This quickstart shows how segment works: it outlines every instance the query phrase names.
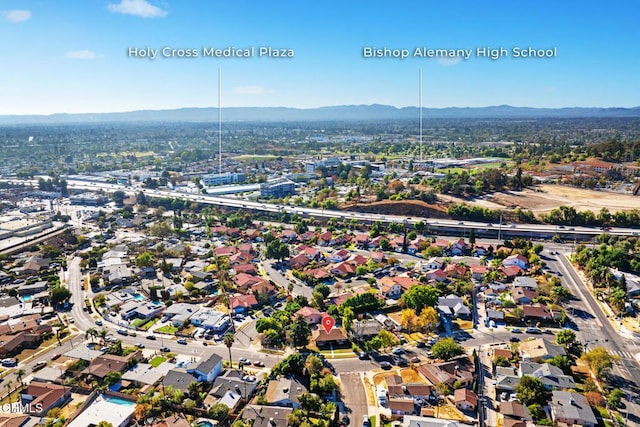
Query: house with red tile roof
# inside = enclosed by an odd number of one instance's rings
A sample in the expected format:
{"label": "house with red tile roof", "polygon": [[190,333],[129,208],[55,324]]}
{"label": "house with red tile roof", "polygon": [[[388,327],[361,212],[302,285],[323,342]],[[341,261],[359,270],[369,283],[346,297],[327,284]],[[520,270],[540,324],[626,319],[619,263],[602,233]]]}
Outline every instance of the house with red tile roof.
{"label": "house with red tile roof", "polygon": [[70,399],[71,395],[71,387],[51,383],[47,383],[36,381],[32,381],[21,393],[22,403],[30,405],[25,405],[27,412],[33,415],[44,416],[49,410],[62,405]]}
{"label": "house with red tile roof", "polygon": [[300,316],[301,316],[305,319],[306,323],[310,325],[316,325],[320,323],[323,316],[323,313],[313,307],[305,306],[298,310],[292,317],[293,321]]}
{"label": "house with red tile roof", "polygon": [[340,249],[329,256],[327,259],[330,262],[342,262],[346,260],[350,257],[350,252],[345,249]]}
{"label": "house with red tile roof", "polygon": [[520,254],[517,254],[509,256],[502,261],[502,265],[505,267],[513,266],[517,266],[524,270],[528,269],[528,259],[524,256]]}
{"label": "house with red tile roof", "polygon": [[476,280],[482,280],[487,271],[487,267],[483,265],[474,265],[470,267],[472,275],[472,278]]}
{"label": "house with red tile roof", "polygon": [[335,241],[333,237],[332,232],[328,231],[325,232],[320,234],[318,238],[317,244],[321,246],[330,246],[335,244]]}
{"label": "house with red tile roof", "polygon": [[462,411],[475,411],[477,407],[478,400],[478,396],[471,390],[466,388],[459,388],[454,391],[454,400],[456,408]]}
{"label": "house with red tile roof", "polygon": [[366,248],[369,242],[369,235],[367,234],[362,233],[360,234],[356,234],[355,239],[356,246],[360,248]]}
{"label": "house with red tile roof", "polygon": [[342,262],[337,264],[330,268],[330,273],[336,276],[342,277],[346,277],[350,275],[355,275],[355,266],[347,262]]}
{"label": "house with red tile roof", "polygon": [[222,257],[226,256],[228,257],[237,253],[238,251],[236,247],[224,246],[216,248],[214,252],[217,257]]}
{"label": "house with red tile roof", "polygon": [[247,294],[245,295],[239,295],[233,296],[229,298],[229,305],[233,313],[245,313],[249,310],[258,306],[258,303],[254,294]]}
{"label": "house with red tile roof", "polygon": [[286,243],[287,242],[293,242],[295,241],[297,237],[297,233],[293,230],[289,229],[285,229],[281,231],[280,237],[281,241]]}
{"label": "house with red tile roof", "polygon": [[448,278],[447,274],[442,270],[440,269],[436,269],[434,270],[428,271],[425,275],[428,281],[433,281],[444,282]]}
{"label": "house with red tile roof", "polygon": [[242,273],[253,275],[257,275],[258,273],[256,266],[253,264],[237,264],[232,267],[236,275]]}
{"label": "house with red tile roof", "polygon": [[303,253],[301,253],[293,257],[288,260],[288,264],[290,268],[298,270],[302,269],[310,263],[310,259]]}

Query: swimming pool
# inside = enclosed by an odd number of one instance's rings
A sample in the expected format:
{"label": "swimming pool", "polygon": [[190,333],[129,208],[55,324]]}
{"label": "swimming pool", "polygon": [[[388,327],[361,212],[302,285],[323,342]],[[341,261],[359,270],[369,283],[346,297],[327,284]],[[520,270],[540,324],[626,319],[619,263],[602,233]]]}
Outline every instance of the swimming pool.
{"label": "swimming pool", "polygon": [[134,300],[136,301],[140,301],[144,300],[144,297],[141,295],[136,293],[135,295],[134,293]]}
{"label": "swimming pool", "polygon": [[126,400],[121,398],[110,396],[103,396],[103,399],[107,402],[114,404],[126,406],[135,406],[137,402]]}
{"label": "swimming pool", "polygon": [[23,302],[30,302],[32,300],[32,296],[30,295],[25,295],[21,297]]}

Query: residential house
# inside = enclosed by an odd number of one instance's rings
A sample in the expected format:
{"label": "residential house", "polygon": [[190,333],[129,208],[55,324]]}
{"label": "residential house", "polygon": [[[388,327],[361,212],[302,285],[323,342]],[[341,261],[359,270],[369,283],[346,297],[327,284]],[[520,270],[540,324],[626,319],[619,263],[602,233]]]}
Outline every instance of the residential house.
{"label": "residential house", "polygon": [[283,229],[280,235],[280,240],[285,243],[294,243],[297,238],[297,234],[294,230],[290,229]]}
{"label": "residential house", "polygon": [[345,249],[341,249],[331,254],[327,259],[329,262],[333,262],[337,263],[342,262],[346,260],[350,257],[350,252]]}
{"label": "residential house", "polygon": [[256,308],[258,304],[256,297],[252,294],[247,294],[245,295],[239,295],[233,296],[229,298],[229,306],[234,314],[241,313],[246,313],[250,310]]}
{"label": "residential house", "polygon": [[222,358],[216,354],[212,354],[206,359],[202,360],[194,366],[189,365],[187,372],[193,376],[199,382],[213,382],[213,380],[219,376],[222,371]]}
{"label": "residential house", "polygon": [[237,264],[232,267],[236,276],[241,273],[247,274],[250,275],[254,275],[254,276],[258,274],[258,270],[254,264]]}
{"label": "residential house", "polygon": [[530,340],[524,341],[520,343],[520,349],[522,360],[527,361],[540,361],[544,359],[552,358],[559,355],[567,355],[564,347],[553,343],[543,338],[538,338]]}
{"label": "residential house", "polygon": [[485,275],[487,271],[487,267],[483,265],[474,265],[470,267],[473,279],[476,280],[480,281],[484,279],[484,275]]}
{"label": "residential house", "polygon": [[456,241],[454,241],[451,245],[450,250],[452,255],[461,255],[465,253],[469,248],[468,244],[463,240],[465,239],[460,239]]}
{"label": "residential house", "polygon": [[495,369],[495,379],[496,377],[495,388],[497,393],[506,392],[514,392],[516,387],[520,381],[520,377],[516,369],[512,366],[505,367],[497,366]]}
{"label": "residential house", "polygon": [[328,332],[323,328],[318,328],[312,332],[312,339],[316,344],[317,347],[338,346],[347,344],[349,340],[342,328],[335,328],[335,327]]}
{"label": "residential house", "polygon": [[251,422],[251,427],[284,427],[288,426],[288,418],[294,409],[288,407],[257,405],[250,404],[245,407],[240,417],[243,420]]}
{"label": "residential house", "polygon": [[383,327],[377,320],[373,319],[366,319],[361,321],[355,320],[353,323],[350,333],[352,339],[359,341],[367,341],[379,334]]}
{"label": "residential house", "polygon": [[585,396],[575,392],[561,391],[553,391],[551,400],[549,404],[552,420],[557,424],[562,424],[570,426],[574,426],[595,427],[598,422]]}
{"label": "residential house", "polygon": [[511,294],[513,301],[517,304],[532,304],[534,300],[538,297],[538,293],[528,288],[514,287]]}
{"label": "residential house", "polygon": [[300,270],[301,270],[309,264],[310,264],[310,260],[307,255],[303,254],[305,253],[301,253],[293,257],[288,260],[288,264],[291,269]]}
{"label": "residential house", "polygon": [[304,318],[307,324],[312,325],[316,325],[320,323],[322,319],[323,315],[320,311],[315,308],[306,306],[301,308],[293,315],[293,320],[300,316]]}
{"label": "residential house", "polygon": [[525,320],[537,321],[544,320],[550,320],[554,318],[551,312],[546,306],[539,304],[533,305],[522,305],[523,315]]}
{"label": "residential house", "polygon": [[537,290],[538,286],[538,285],[535,279],[531,277],[515,277],[513,280],[513,287],[516,288],[523,288],[531,290]]}
{"label": "residential house", "polygon": [[63,405],[71,397],[71,387],[50,383],[45,383],[36,381],[32,381],[21,393],[21,403],[26,409],[27,413],[38,416],[44,416],[49,410]]}
{"label": "residential house", "polygon": [[378,251],[374,251],[370,253],[371,260],[375,263],[378,264],[383,263],[385,260],[385,256],[384,252]]}
{"label": "residential house", "polygon": [[442,282],[446,281],[448,277],[446,273],[443,270],[439,269],[433,269],[435,270],[428,271],[425,275],[428,281],[433,281]]}
{"label": "residential house", "polygon": [[416,265],[416,269],[423,272],[427,272],[433,270],[441,269],[443,265],[442,258],[433,257],[427,260],[419,261]]}
{"label": "residential house", "polygon": [[474,412],[476,410],[478,402],[478,397],[472,390],[465,388],[459,388],[454,391],[454,400],[456,408],[462,411],[470,411]]}
{"label": "residential house", "polygon": [[528,259],[524,256],[520,254],[515,254],[505,258],[502,262],[503,267],[517,266],[524,270],[528,269]]}
{"label": "residential house", "polygon": [[416,413],[416,406],[412,398],[389,398],[388,401],[388,406],[391,412],[392,417],[395,417],[407,415],[412,415]]}
{"label": "residential house", "polygon": [[421,398],[425,399],[431,396],[433,390],[433,386],[425,382],[415,382],[409,383],[403,382],[401,376],[397,375],[391,375],[385,377],[389,397],[396,398],[404,397],[405,398]]}
{"label": "residential house", "polygon": [[343,277],[354,275],[356,270],[355,266],[347,262],[342,262],[337,264],[330,268],[330,273],[336,276]]}
{"label": "residential house", "polygon": [[446,362],[428,364],[419,366],[417,370],[433,384],[444,383],[452,387],[455,382],[459,382],[463,387],[470,386],[473,382],[475,371],[472,361],[466,356],[461,356]]}
{"label": "residential house", "polygon": [[500,412],[503,416],[504,420],[504,426],[517,427],[525,427],[527,421],[531,421],[532,419],[527,407],[521,403],[516,401],[506,401],[500,403]]}
{"label": "residential house", "polygon": [[514,280],[516,278],[526,273],[526,270],[523,269],[517,265],[512,265],[514,266],[503,266],[499,268],[499,270],[505,277],[508,281]]}
{"label": "residential house", "polygon": [[236,247],[224,246],[220,247],[215,248],[214,252],[216,257],[229,257],[237,253],[238,251]]}
{"label": "residential house", "polygon": [[356,234],[355,238],[356,246],[359,248],[367,248],[368,242],[369,244],[369,235],[367,234],[362,233],[360,234]]}
{"label": "residential house", "polygon": [[300,404],[298,397],[302,394],[308,392],[308,386],[303,379],[295,376],[289,376],[269,381],[264,398],[265,402],[274,405],[295,408],[299,408]]}
{"label": "residential house", "polygon": [[335,240],[332,234],[332,232],[328,231],[325,232],[320,234],[317,241],[317,244],[321,246],[331,246],[336,244]]}
{"label": "residential house", "polygon": [[379,287],[381,295],[388,299],[397,299],[401,297],[402,293],[402,287],[397,283],[389,276],[386,276],[379,280]]}
{"label": "residential house", "polygon": [[572,376],[568,375],[565,375],[561,369],[548,363],[541,364],[532,362],[523,362],[520,363],[520,375],[522,376],[526,375],[538,378],[543,384],[546,390],[555,390],[572,389],[576,388],[576,384]]}
{"label": "residential house", "polygon": [[452,316],[456,318],[460,318],[467,319],[471,317],[471,313],[468,307],[464,303],[461,297],[451,294],[444,297],[438,297],[438,309],[442,314]]}
{"label": "residential house", "polygon": [[89,376],[102,379],[111,372],[124,372],[127,367],[144,358],[140,351],[136,351],[125,356],[121,356],[110,354],[104,354],[90,360],[89,366],[82,371],[81,375],[86,377]]}

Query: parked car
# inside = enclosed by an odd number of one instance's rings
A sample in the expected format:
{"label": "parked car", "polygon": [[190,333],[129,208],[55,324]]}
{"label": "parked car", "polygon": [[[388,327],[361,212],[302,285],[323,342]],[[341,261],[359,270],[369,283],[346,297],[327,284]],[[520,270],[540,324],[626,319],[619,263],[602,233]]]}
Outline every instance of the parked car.
{"label": "parked car", "polygon": [[421,341],[416,344],[417,349],[418,348],[426,348],[427,346],[427,344]]}
{"label": "parked car", "polygon": [[183,345],[187,345],[187,340],[183,338],[181,338],[177,340],[177,343]]}
{"label": "parked car", "polygon": [[96,320],[95,323],[98,326],[103,326],[103,322],[100,320]]}
{"label": "parked car", "polygon": [[47,362],[46,361],[43,361],[36,363],[33,368],[33,371],[36,371],[42,369],[46,366],[47,366]]}
{"label": "parked car", "polygon": [[163,347],[159,349],[161,350],[159,351],[164,352],[170,352],[170,349],[167,347]]}
{"label": "parked car", "polygon": [[259,367],[263,367],[266,365],[261,361],[255,361],[254,360],[253,365]]}
{"label": "parked car", "polygon": [[380,363],[380,367],[383,369],[387,370],[391,369],[392,366],[391,363],[384,361]]}
{"label": "parked car", "polygon": [[247,358],[241,358],[239,359],[239,363],[240,363],[244,365],[250,365],[251,363],[251,361]]}
{"label": "parked car", "polygon": [[117,332],[118,334],[126,336],[129,335],[128,331],[125,329],[118,329]]}
{"label": "parked car", "polygon": [[156,340],[156,336],[154,335],[148,335],[147,334],[146,339],[151,340]]}
{"label": "parked car", "polygon": [[512,328],[511,331],[513,333],[520,333],[522,332],[520,328]]}
{"label": "parked car", "polygon": [[137,343],[135,346],[141,349],[146,347],[145,346],[143,343],[142,343]]}
{"label": "parked car", "polygon": [[519,342],[520,340],[520,338],[513,336],[511,337],[510,338],[510,342]]}
{"label": "parked car", "polygon": [[541,334],[542,332],[541,330],[535,327],[527,327],[525,331],[530,334]]}

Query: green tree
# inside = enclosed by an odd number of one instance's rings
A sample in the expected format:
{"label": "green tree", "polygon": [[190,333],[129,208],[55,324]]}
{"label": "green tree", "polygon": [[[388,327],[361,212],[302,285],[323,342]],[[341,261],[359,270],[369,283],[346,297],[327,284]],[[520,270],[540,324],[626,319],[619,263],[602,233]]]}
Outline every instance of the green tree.
{"label": "green tree", "polygon": [[290,342],[293,347],[298,348],[306,346],[309,342],[309,338],[311,333],[311,330],[304,317],[298,316],[295,320],[291,326],[290,333]]}
{"label": "green tree", "polygon": [[437,303],[439,294],[437,289],[428,285],[416,285],[409,288],[402,296],[402,300],[407,307],[413,309],[416,313],[420,313],[425,307],[434,307]]}
{"label": "green tree", "polygon": [[342,325],[346,331],[350,331],[352,329],[353,323],[355,316],[352,307],[346,307],[343,311],[342,318]]}
{"label": "green tree", "polygon": [[530,376],[521,376],[521,378],[516,388],[516,395],[519,401],[525,405],[539,404],[542,405],[546,404],[547,399],[546,398],[544,386],[540,379]]}
{"label": "green tree", "polygon": [[228,348],[230,365],[232,365],[232,359],[231,348],[233,345],[235,341],[234,335],[232,333],[226,332],[223,338],[224,345]]}
{"label": "green tree", "polygon": [[607,396],[607,400],[609,404],[609,406],[615,409],[620,408],[623,395],[623,391],[618,388],[614,388],[616,389],[611,390]]}
{"label": "green tree", "polygon": [[594,373],[598,379],[602,379],[607,372],[613,367],[614,362],[620,358],[609,353],[605,348],[600,346],[593,349],[583,354],[581,358],[590,368]]}
{"label": "green tree", "polygon": [[114,427],[112,423],[105,421],[100,421],[97,425],[97,427]]}
{"label": "green tree", "polygon": [[54,306],[58,306],[69,300],[71,298],[72,294],[69,289],[61,285],[57,285],[51,289],[50,293],[51,297],[51,304]]}
{"label": "green tree", "polygon": [[211,406],[208,412],[209,417],[215,420],[220,421],[224,420],[229,415],[229,409],[227,405],[220,403],[216,403]]}
{"label": "green tree", "polygon": [[117,207],[122,207],[124,204],[125,194],[122,190],[118,190],[114,192],[112,196],[115,203]]}
{"label": "green tree", "polygon": [[309,376],[319,375],[322,370],[324,366],[323,361],[317,355],[312,354],[307,357],[305,364],[305,368]]}
{"label": "green tree", "polygon": [[433,345],[431,350],[433,355],[437,358],[447,361],[463,353],[463,348],[452,338],[445,338],[439,340]]}
{"label": "green tree", "polygon": [[576,339],[576,335],[574,331],[570,329],[561,329],[556,335],[556,341],[557,343],[566,347],[570,347],[575,344]]}
{"label": "green tree", "polygon": [[121,380],[122,374],[121,372],[114,371],[106,374],[104,378],[104,382],[109,386],[111,386],[115,384]]}
{"label": "green tree", "polygon": [[152,254],[149,252],[145,251],[136,257],[136,261],[135,262],[137,267],[148,267],[153,266],[154,262],[154,258]]}

